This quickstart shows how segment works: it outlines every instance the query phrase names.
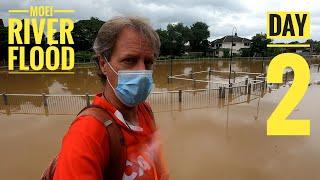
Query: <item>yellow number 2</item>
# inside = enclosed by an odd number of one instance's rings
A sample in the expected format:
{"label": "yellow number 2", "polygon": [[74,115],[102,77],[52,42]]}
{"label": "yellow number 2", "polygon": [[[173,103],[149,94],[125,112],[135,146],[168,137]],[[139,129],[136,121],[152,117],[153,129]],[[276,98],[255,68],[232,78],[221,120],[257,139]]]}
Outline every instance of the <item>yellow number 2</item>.
{"label": "yellow number 2", "polygon": [[305,59],[301,56],[297,54],[291,53],[283,53],[273,58],[269,65],[267,76],[267,83],[283,83],[283,73],[286,67],[292,68],[294,73],[294,79],[292,85],[288,91],[278,105],[267,121],[267,135],[310,135],[310,119],[298,119],[292,120],[286,119],[302,99],[307,90],[310,79],[310,73],[308,64]]}

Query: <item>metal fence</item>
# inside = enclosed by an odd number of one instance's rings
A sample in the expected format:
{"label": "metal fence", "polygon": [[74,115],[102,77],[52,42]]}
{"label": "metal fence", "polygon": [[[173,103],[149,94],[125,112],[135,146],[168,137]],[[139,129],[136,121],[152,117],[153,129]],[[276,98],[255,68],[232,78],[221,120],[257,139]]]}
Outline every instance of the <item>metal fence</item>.
{"label": "metal fence", "polygon": [[[239,103],[250,102],[253,98],[261,95],[261,91],[265,91],[266,87],[265,80],[254,84],[248,83],[250,84],[244,86],[226,87],[191,90],[168,91],[160,92],[152,92],[146,101],[152,105],[154,112],[173,111],[177,111],[189,109],[209,107],[221,107],[230,104],[235,104]],[[41,94],[4,94],[0,94],[0,113],[5,114],[43,114],[47,115],[52,114],[76,114],[84,107],[91,103],[94,95],[63,95]]]}
{"label": "metal fence", "polygon": [[[254,75],[254,78],[248,78],[228,84],[229,83],[216,83],[209,80],[197,80],[183,77],[183,75],[177,75],[169,77],[171,79],[184,80],[204,83],[208,83],[208,88],[203,89],[183,90],[156,92],[152,92],[149,96],[146,101],[152,105],[154,112],[173,111],[177,111],[189,109],[211,107],[222,107],[226,105],[230,105],[242,103],[247,103],[259,97],[263,97],[268,89],[279,88],[279,83],[274,87],[266,83],[265,75],[257,73],[235,72],[234,79],[238,73],[239,74],[244,73]],[[94,95],[84,94],[86,95],[63,95],[41,94],[12,94],[0,93],[0,113],[5,114],[43,114],[47,115],[52,114],[76,114],[83,108],[91,103]],[[293,71],[288,71],[283,76],[283,81],[285,84],[293,79]],[[200,71],[201,73],[208,72],[210,77],[211,70],[208,71]],[[195,72],[195,74],[200,72]]]}
{"label": "metal fence", "polygon": [[[158,58],[155,62],[155,64],[179,64],[181,63],[186,64],[201,63],[219,61],[230,61],[231,59],[232,58],[212,57],[196,57],[190,58],[186,57],[182,57],[176,56],[178,57],[170,58],[166,58],[162,57]],[[267,62],[271,61],[273,57],[233,57],[231,62],[242,61],[256,61]],[[96,62],[92,61],[84,61],[82,62],[76,62],[75,65],[76,68],[85,68],[89,67],[96,66]],[[304,57],[307,61],[310,64],[315,64],[315,63],[319,64],[320,60],[320,55],[316,55],[311,56],[304,56]],[[0,70],[3,71],[7,71],[8,69],[8,61],[2,61],[0,65]],[[19,68],[18,66],[14,68]]]}

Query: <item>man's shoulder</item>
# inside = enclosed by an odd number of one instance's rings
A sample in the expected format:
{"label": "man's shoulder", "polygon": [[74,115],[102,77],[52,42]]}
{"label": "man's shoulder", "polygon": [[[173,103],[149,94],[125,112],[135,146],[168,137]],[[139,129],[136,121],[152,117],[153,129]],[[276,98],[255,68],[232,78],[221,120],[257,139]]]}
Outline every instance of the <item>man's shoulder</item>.
{"label": "man's shoulder", "polygon": [[89,138],[91,138],[98,142],[105,141],[107,135],[107,131],[106,128],[103,123],[102,123],[93,116],[87,115],[83,115],[85,116],[76,117],[76,118],[70,127],[68,133],[66,134],[70,134],[77,135]]}

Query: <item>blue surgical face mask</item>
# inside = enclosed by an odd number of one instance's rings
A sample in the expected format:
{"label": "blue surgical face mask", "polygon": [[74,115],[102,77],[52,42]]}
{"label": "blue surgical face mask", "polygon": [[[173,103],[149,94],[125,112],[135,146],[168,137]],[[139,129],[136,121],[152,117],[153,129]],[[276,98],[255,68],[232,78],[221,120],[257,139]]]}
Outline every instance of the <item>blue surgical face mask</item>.
{"label": "blue surgical face mask", "polygon": [[152,89],[153,83],[152,74],[152,70],[120,70],[117,72],[114,69],[109,63],[106,58],[105,59],[109,66],[115,74],[117,74],[118,78],[118,83],[116,88],[113,87],[107,76],[107,80],[109,84],[112,88],[115,94],[120,101],[127,106],[131,107],[135,106],[140,103],[145,101],[150,93]]}

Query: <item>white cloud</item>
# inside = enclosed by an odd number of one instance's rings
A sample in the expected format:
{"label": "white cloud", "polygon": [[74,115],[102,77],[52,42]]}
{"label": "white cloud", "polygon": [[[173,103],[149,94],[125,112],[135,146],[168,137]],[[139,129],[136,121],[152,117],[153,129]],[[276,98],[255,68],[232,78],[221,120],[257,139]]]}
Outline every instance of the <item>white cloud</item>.
{"label": "white cloud", "polygon": [[266,12],[269,11],[310,11],[312,24],[311,27],[311,34],[313,39],[320,40],[320,34],[318,33],[320,29],[320,8],[318,0],[264,0],[260,1],[254,0],[243,0],[239,1],[231,0],[204,0],[200,1],[192,0],[160,0],[156,1],[146,0],[113,0],[88,0],[84,1],[72,0],[39,0],[35,1],[27,0],[0,0],[0,16],[6,23],[8,18],[14,16],[7,13],[8,9],[28,8],[32,4],[41,4],[52,5],[60,9],[73,9],[77,11],[71,16],[74,20],[87,19],[93,16],[101,19],[106,20],[116,15],[134,15],[143,16],[149,18],[152,24],[156,28],[165,28],[168,23],[179,22],[189,25],[197,21],[202,21],[208,23],[211,34],[210,39],[218,38],[231,33],[233,25],[238,28],[238,35],[249,38],[257,33],[265,32]]}

